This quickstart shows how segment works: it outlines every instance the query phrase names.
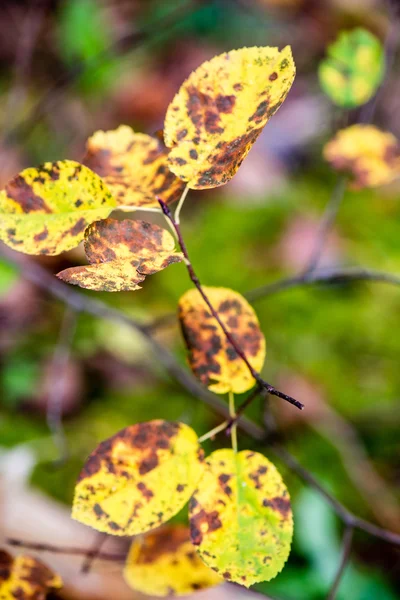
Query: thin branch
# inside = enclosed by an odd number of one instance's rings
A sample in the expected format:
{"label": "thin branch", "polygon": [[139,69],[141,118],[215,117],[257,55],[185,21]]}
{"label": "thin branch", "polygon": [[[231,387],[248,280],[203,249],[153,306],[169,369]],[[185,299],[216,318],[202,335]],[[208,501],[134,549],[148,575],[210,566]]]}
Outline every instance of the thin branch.
{"label": "thin branch", "polygon": [[82,563],[81,570],[81,574],[87,574],[89,573],[93,563],[96,558],[99,558],[101,552],[101,548],[107,539],[107,534],[103,533],[97,533],[95,541],[92,550],[89,550]]}
{"label": "thin branch", "polygon": [[212,315],[221,328],[225,336],[232,346],[237,354],[246,365],[249,371],[258,384],[267,390],[270,394],[285,400],[301,410],[305,407],[301,402],[283,393],[264,380],[260,375],[253,367],[245,354],[223,322],[205,292],[195,272],[189,257],[187,249],[181,231],[180,226],[174,219],[168,207],[163,201],[159,199],[160,205],[165,215],[170,221],[176,232],[179,245],[184,256],[187,269],[191,280],[207,305]]}
{"label": "thin branch", "polygon": [[58,447],[60,455],[55,464],[65,463],[68,457],[68,447],[66,438],[62,423],[62,405],[64,397],[66,379],[66,375],[65,371],[69,361],[71,352],[71,346],[76,327],[76,313],[74,309],[67,305],[63,319],[57,344],[55,349],[50,367],[50,378],[51,388],[49,392],[46,417],[48,426],[52,435],[56,447]]}
{"label": "thin branch", "polygon": [[342,543],[342,554],[338,570],[330,590],[327,597],[327,600],[335,600],[338,589],[346,567],[348,564],[351,551],[354,530],[352,526],[347,526],[344,533]]}
{"label": "thin branch", "polygon": [[323,215],[318,229],[316,242],[304,272],[306,274],[310,273],[315,270],[319,262],[324,249],[327,238],[335,221],[346,190],[347,182],[347,178],[341,176],[337,181]]}
{"label": "thin branch", "polygon": [[349,283],[359,281],[371,281],[379,283],[385,283],[391,285],[400,286],[400,276],[393,274],[372,270],[362,267],[354,267],[342,268],[328,267],[330,268],[317,269],[309,273],[303,273],[296,276],[280,279],[276,281],[254,289],[244,294],[244,295],[251,303],[270,295],[284,291],[291,288],[309,285],[324,284],[334,284]]}
{"label": "thin branch", "polygon": [[[93,554],[93,550],[85,548],[73,547],[65,547],[44,543],[38,543],[12,538],[6,538],[5,543],[11,546],[38,551],[59,554],[79,556],[88,556]],[[100,552],[95,556],[100,560],[115,562],[126,561],[126,554],[118,553]]]}

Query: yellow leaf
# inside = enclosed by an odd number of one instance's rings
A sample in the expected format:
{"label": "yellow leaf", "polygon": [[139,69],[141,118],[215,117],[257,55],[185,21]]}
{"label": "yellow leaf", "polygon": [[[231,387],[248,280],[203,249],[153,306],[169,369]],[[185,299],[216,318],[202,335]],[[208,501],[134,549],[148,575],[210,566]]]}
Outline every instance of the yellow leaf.
{"label": "yellow leaf", "polygon": [[131,588],[145,594],[159,597],[188,595],[195,591],[205,589],[222,583],[224,580],[202,562],[190,540],[189,528],[182,525],[169,525],[134,541],[130,549],[124,572],[125,579]]}
{"label": "yellow leaf", "polygon": [[324,152],[324,157],[335,169],[351,173],[353,180],[353,187],[357,188],[378,186],[389,183],[400,175],[400,149],[397,139],[390,133],[382,131],[371,125],[354,125],[338,132],[332,140],[325,145]]}
{"label": "yellow leaf", "polygon": [[87,141],[87,153],[83,162],[95,172],[101,176],[117,200],[119,205],[128,205],[134,207],[160,207],[156,197],[157,195],[165,202],[170,203],[180,198],[185,185],[170,171],[167,159],[168,151],[159,139],[142,133],[135,133],[130,127],[123,125],[112,131],[98,131]]}
{"label": "yellow leaf", "polygon": [[236,453],[229,449],[213,452],[205,462],[204,473],[189,504],[191,538],[204,562],[227,580],[239,583],[247,587],[257,582],[271,580],[281,571],[289,555],[293,531],[293,520],[288,492],[275,466],[259,453],[247,451]]}
{"label": "yellow leaf", "polygon": [[168,157],[171,170],[193,189],[213,188],[224,184],[232,178],[268,120],[281,105],[290,89],[295,75],[295,68],[290,47],[281,50],[271,47],[252,47],[232,51],[216,57],[200,66],[183,84],[168,108],[165,121],[165,144],[172,149]]}
{"label": "yellow leaf", "polygon": [[[235,393],[242,393],[254,386],[255,382],[243,360],[238,356],[225,336],[221,328],[211,314],[204,300],[195,288],[185,293],[179,301],[179,316],[183,334],[189,353],[189,363],[195,375],[213,392],[222,394],[231,391]],[[229,289],[221,288],[203,287],[205,292],[224,324],[234,336],[238,344],[245,353],[250,363],[256,371],[261,371],[265,358],[265,339],[260,329],[257,317],[253,309],[245,299],[238,293]]]}
{"label": "yellow leaf", "polygon": [[181,261],[183,257],[180,252],[175,252],[175,242],[173,236],[167,231],[159,226],[142,221],[105,219],[92,224],[85,233],[85,249],[90,265],[69,268],[57,274],[59,278],[69,283],[93,290],[114,292],[140,289],[139,283],[143,282],[146,275],[154,274],[170,265]]}
{"label": "yellow leaf", "polygon": [[0,600],[45,600],[49,592],[54,591],[62,587],[63,583],[60,577],[49,569],[46,565],[34,557],[21,555],[14,558],[6,551],[0,549]]}
{"label": "yellow leaf", "polygon": [[129,426],[99,445],[89,457],[80,475],[75,491],[72,514],[73,518],[100,531],[115,535],[129,536],[145,532],[167,521],[181,509],[191,496],[201,474],[203,454],[198,443],[197,435],[190,427],[181,423],[157,420]]}
{"label": "yellow leaf", "polygon": [[82,241],[86,227],[94,221],[107,217],[115,207],[116,203],[110,192],[101,179],[88,168],[70,160],[65,160],[46,164],[36,168],[28,168],[12,179],[0,193],[0,239],[14,249],[29,254],[40,254],[55,255],[75,247]]}

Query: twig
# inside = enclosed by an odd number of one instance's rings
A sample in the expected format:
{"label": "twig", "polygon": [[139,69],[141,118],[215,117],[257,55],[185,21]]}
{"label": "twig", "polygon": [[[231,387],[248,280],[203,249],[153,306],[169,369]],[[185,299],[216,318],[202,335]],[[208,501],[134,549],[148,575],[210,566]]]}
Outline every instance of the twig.
{"label": "twig", "polygon": [[345,569],[348,563],[351,551],[354,530],[352,526],[347,526],[344,533],[342,543],[342,554],[338,570],[330,590],[327,597],[327,600],[335,600],[338,589]]}
{"label": "twig", "polygon": [[207,305],[211,313],[221,328],[225,336],[236,352],[246,365],[249,371],[258,384],[267,390],[270,394],[285,400],[301,410],[305,407],[301,402],[289,396],[278,390],[273,386],[261,378],[260,374],[254,369],[243,351],[236,341],[234,337],[226,327],[205,292],[194,270],[191,262],[188,253],[181,231],[180,226],[174,219],[168,207],[160,198],[159,202],[164,214],[170,221],[175,230],[177,236],[178,242],[185,259],[185,263],[191,280]]}
{"label": "twig", "polygon": [[325,244],[327,238],[333,225],[344,196],[347,183],[347,178],[342,177],[338,179],[333,190],[322,218],[318,229],[316,242],[304,272],[306,274],[310,273],[318,266]]}
{"label": "twig", "polygon": [[95,541],[92,550],[88,551],[86,556],[82,563],[81,570],[81,574],[88,574],[90,570],[95,559],[99,557],[101,552],[101,548],[107,539],[107,534],[103,533],[97,533]]}
{"label": "twig", "polygon": [[294,287],[298,287],[308,285],[314,285],[322,283],[327,284],[336,284],[353,282],[358,281],[371,281],[393,285],[400,286],[400,276],[393,274],[372,270],[362,267],[356,267],[340,268],[330,268],[317,269],[309,273],[305,273],[295,276],[281,279],[271,283],[254,289],[244,294],[247,299],[252,302],[256,301],[265,297]]}
{"label": "twig", "polygon": [[[12,538],[6,538],[5,543],[14,547],[19,547],[32,550],[60,554],[80,556],[88,556],[94,552],[90,549],[75,547],[65,547],[44,543],[38,543]],[[123,554],[119,553],[100,552],[95,556],[100,560],[116,562],[124,561],[126,558],[126,553]]]}
{"label": "twig", "polygon": [[59,450],[60,456],[55,462],[57,465],[65,463],[68,457],[68,447],[66,438],[62,423],[62,405],[64,396],[66,377],[65,371],[71,354],[71,346],[76,327],[76,313],[74,309],[67,305],[63,319],[57,344],[55,349],[50,367],[50,383],[51,385],[48,398],[46,415],[47,423],[53,438],[55,444]]}

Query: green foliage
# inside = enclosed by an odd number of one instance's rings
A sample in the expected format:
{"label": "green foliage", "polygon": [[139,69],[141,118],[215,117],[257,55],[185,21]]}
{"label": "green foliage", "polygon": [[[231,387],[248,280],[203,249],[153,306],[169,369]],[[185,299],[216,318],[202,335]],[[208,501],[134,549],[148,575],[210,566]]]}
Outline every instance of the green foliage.
{"label": "green foliage", "polygon": [[362,105],[370,99],[376,91],[382,80],[384,73],[384,54],[382,46],[378,39],[366,30],[359,28],[348,32],[341,32],[337,40],[327,48],[327,57],[321,63],[319,69],[319,75],[321,87],[334,103],[345,108],[351,108]]}

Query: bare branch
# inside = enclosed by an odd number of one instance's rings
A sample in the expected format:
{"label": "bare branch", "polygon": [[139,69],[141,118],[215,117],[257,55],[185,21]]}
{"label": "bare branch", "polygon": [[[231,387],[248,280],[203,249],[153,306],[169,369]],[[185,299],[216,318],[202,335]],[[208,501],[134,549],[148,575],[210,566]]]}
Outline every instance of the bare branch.
{"label": "bare branch", "polygon": [[331,588],[327,596],[327,600],[335,600],[338,589],[346,567],[348,563],[351,551],[354,530],[352,526],[347,526],[344,533],[342,543],[342,554],[338,570],[337,572]]}

